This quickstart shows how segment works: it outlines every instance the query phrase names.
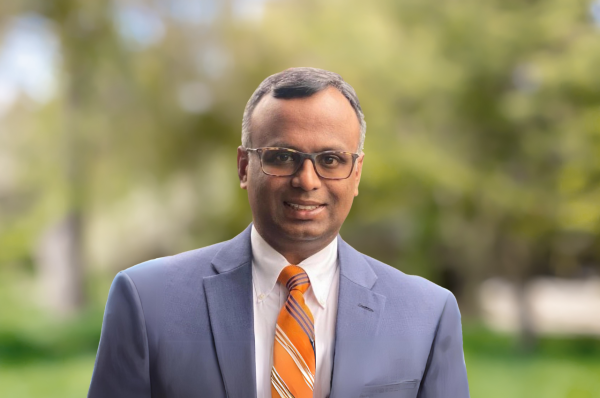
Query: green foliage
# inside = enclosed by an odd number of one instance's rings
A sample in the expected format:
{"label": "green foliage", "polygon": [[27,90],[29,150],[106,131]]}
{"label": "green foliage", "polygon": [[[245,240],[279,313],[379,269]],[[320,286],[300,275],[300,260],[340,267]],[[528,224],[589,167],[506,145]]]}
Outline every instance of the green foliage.
{"label": "green foliage", "polygon": [[[31,222],[20,244],[10,244],[13,260],[25,259],[28,248],[45,225],[72,206],[81,206],[85,214],[118,202],[143,181],[153,180],[160,186],[179,173],[198,179],[218,168],[224,169],[223,180],[194,188],[199,201],[189,216],[186,241],[211,242],[231,237],[250,220],[244,194],[227,187],[228,209],[214,218],[200,192],[235,184],[234,153],[239,141],[241,116],[245,102],[262,78],[293,65],[309,65],[337,71],[354,85],[361,99],[369,127],[362,189],[343,233],[362,250],[406,270],[443,282],[448,269],[473,285],[485,275],[503,273],[519,280],[538,273],[578,274],[580,258],[598,258],[598,245],[594,238],[600,229],[600,193],[594,184],[600,172],[600,110],[598,30],[592,25],[587,2],[541,1],[443,2],[403,0],[375,3],[268,2],[260,22],[234,18],[223,9],[212,23],[197,25],[178,22],[161,10],[166,32],[161,42],[145,49],[133,49],[116,34],[109,3],[64,1],[37,10],[54,22],[63,47],[63,92],[55,104],[38,114],[52,123],[14,122],[32,146],[46,135],[50,150],[40,155],[26,145],[14,147],[41,171],[28,176],[26,187],[36,198],[19,213]],[[187,113],[177,104],[182,86],[199,81],[209,93],[211,106],[199,114]],[[368,227],[386,246],[362,243],[360,231]],[[13,239],[15,227],[8,224],[0,232],[4,239]],[[204,239],[208,224],[223,226]],[[575,250],[563,250],[573,240],[580,242]],[[60,170],[77,170],[73,178]],[[391,230],[397,240],[383,239]],[[66,136],[70,146],[57,145]],[[225,155],[215,163],[214,152]]]}

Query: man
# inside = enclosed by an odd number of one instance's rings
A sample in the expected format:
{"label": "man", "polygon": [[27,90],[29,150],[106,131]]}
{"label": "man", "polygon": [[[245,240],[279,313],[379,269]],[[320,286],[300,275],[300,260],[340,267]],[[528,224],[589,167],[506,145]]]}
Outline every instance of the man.
{"label": "man", "polygon": [[89,397],[106,397],[307,398],[393,397],[462,398],[469,396],[462,346],[460,315],[453,294],[419,277],[410,276],[354,250],[337,235],[358,192],[364,156],[362,151],[366,127],[356,92],[335,73],[312,68],[292,68],[264,80],[246,105],[242,127],[242,146],[238,148],[237,158],[240,186],[247,191],[254,222],[236,238],[212,246],[139,264],[118,274],[110,290]]}

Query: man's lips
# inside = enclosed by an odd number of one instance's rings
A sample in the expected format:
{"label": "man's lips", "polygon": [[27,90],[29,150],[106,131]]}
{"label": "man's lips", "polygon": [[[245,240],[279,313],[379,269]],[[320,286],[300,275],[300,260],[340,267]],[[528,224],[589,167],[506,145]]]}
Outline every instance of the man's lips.
{"label": "man's lips", "polygon": [[301,220],[311,220],[318,216],[325,208],[327,206],[325,203],[311,202],[302,201],[298,202],[291,202],[283,201],[285,210],[286,208],[286,213],[293,218]]}
{"label": "man's lips", "polygon": [[291,208],[297,211],[304,211],[308,212],[313,211],[326,206],[326,204],[310,201],[283,201],[286,206]]}

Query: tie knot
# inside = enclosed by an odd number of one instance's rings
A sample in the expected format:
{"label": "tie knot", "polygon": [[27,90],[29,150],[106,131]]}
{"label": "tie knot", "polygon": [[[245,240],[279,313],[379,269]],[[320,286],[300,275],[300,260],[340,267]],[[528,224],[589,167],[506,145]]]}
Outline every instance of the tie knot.
{"label": "tie knot", "polygon": [[281,272],[278,279],[279,282],[287,287],[288,291],[297,290],[301,291],[303,294],[307,290],[310,285],[310,281],[305,271],[300,267],[296,265],[287,265]]}

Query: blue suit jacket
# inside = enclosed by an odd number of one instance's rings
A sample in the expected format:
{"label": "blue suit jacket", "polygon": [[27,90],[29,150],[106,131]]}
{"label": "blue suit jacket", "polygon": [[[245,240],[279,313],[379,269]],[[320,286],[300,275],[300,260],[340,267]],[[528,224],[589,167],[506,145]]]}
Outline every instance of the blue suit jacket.
{"label": "blue suit jacket", "polygon": [[[250,227],[234,239],[204,248],[139,264],[119,273],[112,284],[106,306],[100,342],[88,397],[97,398],[167,398],[256,398],[252,289]],[[340,276],[331,398],[371,397],[382,398],[463,398],[469,396],[466,371],[463,357],[460,315],[455,298],[450,292],[422,278],[408,275],[358,252],[338,237]]]}

